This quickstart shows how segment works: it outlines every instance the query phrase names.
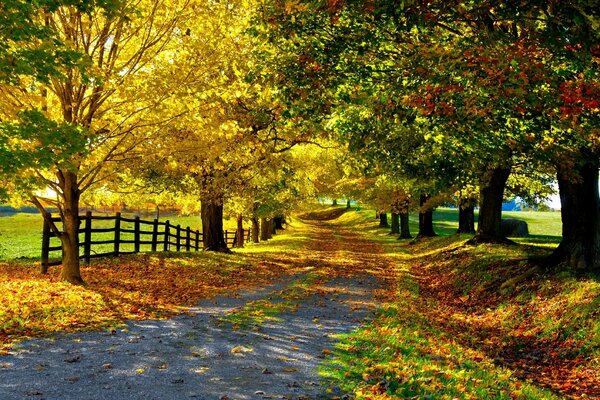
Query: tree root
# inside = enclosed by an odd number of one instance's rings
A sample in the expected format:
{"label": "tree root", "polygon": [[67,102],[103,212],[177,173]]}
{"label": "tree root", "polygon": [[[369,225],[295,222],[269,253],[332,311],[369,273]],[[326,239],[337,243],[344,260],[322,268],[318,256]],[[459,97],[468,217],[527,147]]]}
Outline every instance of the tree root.
{"label": "tree root", "polygon": [[505,237],[501,237],[484,234],[476,234],[474,237],[465,242],[465,245],[471,245],[475,246],[488,243],[495,244],[516,245],[517,243]]}
{"label": "tree root", "polygon": [[542,266],[537,265],[533,266],[523,273],[506,281],[500,285],[500,290],[503,290],[512,287],[536,274],[543,272]]}

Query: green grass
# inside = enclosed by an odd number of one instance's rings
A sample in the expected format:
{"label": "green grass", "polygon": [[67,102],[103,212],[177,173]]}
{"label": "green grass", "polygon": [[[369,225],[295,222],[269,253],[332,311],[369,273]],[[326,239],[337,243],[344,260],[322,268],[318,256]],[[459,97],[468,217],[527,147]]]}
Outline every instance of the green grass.
{"label": "green grass", "polygon": [[[452,246],[468,235],[440,237],[429,239],[428,245],[406,246],[387,233],[387,229],[378,228],[373,211],[346,212],[337,222],[361,232],[363,236],[380,244],[392,267],[396,268],[398,278],[392,299],[382,305],[382,309],[372,322],[349,334],[339,336],[340,342],[333,358],[320,366],[320,374],[348,392],[354,393],[357,399],[427,398],[436,399],[557,399],[555,395],[530,383],[520,381],[512,371],[495,365],[494,360],[476,349],[462,345],[456,341],[453,335],[435,326],[422,311],[423,301],[420,291],[420,287],[411,270],[413,261],[431,248],[439,249]],[[456,210],[444,210],[438,215],[446,225],[441,228],[437,223],[438,232],[455,232]]]}
{"label": "green grass", "polygon": [[[22,259],[27,262],[41,258],[41,249],[43,220],[40,214],[26,213],[18,213],[6,215],[0,215],[0,260],[9,260]],[[160,218],[161,223],[169,219],[171,225],[179,225],[183,228],[189,226],[192,230],[201,229],[201,224],[199,216],[167,216]],[[92,246],[92,253],[101,253],[113,251],[113,244]],[[114,238],[114,233],[109,232],[105,233],[94,233],[91,240],[110,240]],[[114,221],[94,220],[93,228],[106,228],[114,226]],[[232,233],[237,228],[235,219],[224,220],[224,228]],[[120,247],[120,251],[133,251],[133,244],[124,244]],[[127,233],[121,233],[121,240],[133,240],[133,234]],[[121,222],[121,229],[133,229],[133,223]],[[56,238],[52,238],[50,246],[60,246],[60,241]],[[150,245],[144,245],[140,247],[142,251],[150,251]],[[149,231],[153,228],[148,225],[142,225],[142,230]],[[51,258],[58,257],[60,252],[52,252]],[[150,236],[144,236],[142,240],[150,240]],[[149,217],[145,220],[151,221],[153,219]],[[79,238],[83,240],[83,234]]]}
{"label": "green grass", "polygon": [[[523,244],[544,244],[549,245],[558,244],[560,241],[562,229],[560,212],[522,211],[502,212],[503,218],[513,218],[522,220],[527,222],[530,235],[526,238],[513,238],[513,240]],[[433,214],[434,229],[436,233],[442,236],[447,236],[456,233],[458,226],[458,210],[454,209],[441,207],[435,210]],[[410,230],[414,237],[418,232],[418,214],[412,212],[409,218],[410,226]],[[371,220],[378,221],[375,217],[375,212],[371,210],[361,210],[361,221]],[[478,213],[476,210],[475,215],[475,220],[477,223]],[[387,222],[391,222],[389,213]]]}

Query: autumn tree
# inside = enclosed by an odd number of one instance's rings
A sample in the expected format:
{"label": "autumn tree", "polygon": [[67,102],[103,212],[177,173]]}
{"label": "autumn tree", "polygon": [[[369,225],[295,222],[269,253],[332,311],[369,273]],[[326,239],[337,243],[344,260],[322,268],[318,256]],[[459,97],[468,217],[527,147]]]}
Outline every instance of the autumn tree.
{"label": "autumn tree", "polygon": [[[521,3],[479,1],[469,2],[457,1],[376,2],[344,2],[290,3],[268,2],[264,9],[265,31],[273,43],[290,54],[275,58],[284,87],[289,80],[297,87],[287,89],[297,109],[304,107],[344,116],[340,120],[355,120],[357,114],[362,125],[376,128],[379,121],[405,126],[404,134],[395,136],[395,143],[405,143],[418,127],[417,154],[389,151],[383,143],[389,131],[380,129],[347,130],[347,140],[356,142],[355,148],[373,147],[384,153],[419,159],[429,150],[442,151],[444,158],[425,157],[436,179],[458,176],[466,177],[465,186],[480,186],[480,219],[475,242],[503,240],[500,230],[501,206],[507,182],[515,165],[523,160],[554,164],[558,170],[565,206],[563,211],[565,234],[554,258],[564,260],[581,269],[597,269],[597,180],[590,171],[597,171],[596,135],[597,119],[598,8],[596,1]],[[593,216],[584,223],[574,205]],[[308,101],[302,98],[302,92],[310,90],[312,95]],[[592,199],[580,205],[578,199]]]}
{"label": "autumn tree", "polygon": [[[164,108],[164,103],[171,95],[170,86],[178,76],[172,73],[171,61],[194,13],[187,1],[156,1],[110,1],[111,8],[99,7],[103,2],[80,6],[80,2],[64,2],[55,7],[40,8],[31,18],[82,60],[76,64],[66,63],[56,66],[60,74],[45,81],[34,76],[12,85],[3,85],[0,96],[3,103],[10,106],[3,108],[4,131],[11,137],[14,148],[24,149],[25,156],[20,162],[15,174],[9,177],[12,187],[36,205],[63,245],[62,278],[73,283],[84,283],[79,270],[78,215],[81,194],[100,181],[110,178],[112,167],[128,160],[139,144],[152,140],[165,125],[180,114],[181,110]],[[62,228],[51,221],[46,205],[58,207],[62,221]],[[54,40],[41,41],[44,46],[53,46]],[[168,75],[174,79],[165,80]]]}

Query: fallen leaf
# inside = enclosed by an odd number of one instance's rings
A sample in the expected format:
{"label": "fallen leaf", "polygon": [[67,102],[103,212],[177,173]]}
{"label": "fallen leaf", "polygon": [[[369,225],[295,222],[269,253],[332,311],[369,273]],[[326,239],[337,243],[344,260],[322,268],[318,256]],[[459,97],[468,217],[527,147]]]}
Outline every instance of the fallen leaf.
{"label": "fallen leaf", "polygon": [[253,349],[243,346],[239,345],[241,346],[236,346],[231,349],[231,353],[235,353],[233,354],[240,353],[245,353],[252,352],[253,350]]}

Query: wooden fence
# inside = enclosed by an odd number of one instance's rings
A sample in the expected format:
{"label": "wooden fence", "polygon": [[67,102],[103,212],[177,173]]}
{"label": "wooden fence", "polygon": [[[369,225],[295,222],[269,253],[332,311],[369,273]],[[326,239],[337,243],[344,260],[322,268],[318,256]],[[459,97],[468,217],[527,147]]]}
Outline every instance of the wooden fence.
{"label": "wooden fence", "polygon": [[[88,212],[84,215],[80,215],[79,235],[83,234],[83,240],[80,236],[80,258],[88,265],[92,258],[138,253],[142,245],[150,246],[150,251],[198,251],[202,249],[202,232],[187,227],[183,228],[179,225],[172,225],[169,220],[160,223],[156,218],[152,221],[141,220],[138,216],[131,218],[126,218],[117,213],[113,216],[92,216],[92,212]],[[62,251],[61,245],[51,246],[51,237],[56,237],[55,233],[51,231],[49,223],[44,221],[43,229],[41,262],[43,268],[53,265],[61,265],[62,259],[50,260],[50,252]],[[235,244],[237,231],[231,233],[225,230],[224,235],[226,244],[232,248]],[[113,227],[93,227],[93,221],[114,221]],[[94,250],[93,246],[105,246],[110,245],[111,251],[98,252]],[[94,234],[112,235],[110,239],[105,238],[101,240],[92,238]],[[250,230],[244,229],[244,243],[250,242]],[[122,222],[133,224],[133,229],[122,227]],[[52,222],[61,222],[61,217],[52,217]],[[124,239],[123,234],[134,235],[129,239]],[[125,250],[122,245],[128,245],[129,249]]]}

